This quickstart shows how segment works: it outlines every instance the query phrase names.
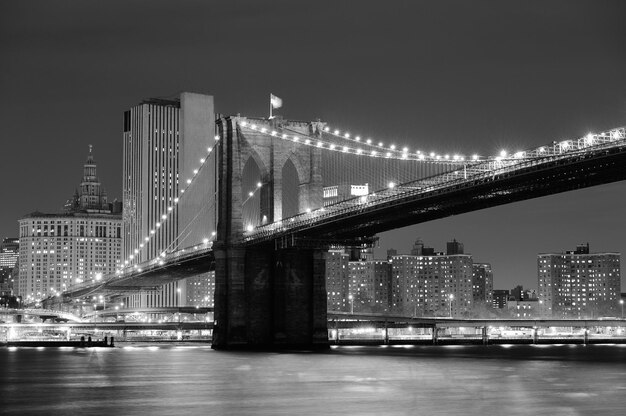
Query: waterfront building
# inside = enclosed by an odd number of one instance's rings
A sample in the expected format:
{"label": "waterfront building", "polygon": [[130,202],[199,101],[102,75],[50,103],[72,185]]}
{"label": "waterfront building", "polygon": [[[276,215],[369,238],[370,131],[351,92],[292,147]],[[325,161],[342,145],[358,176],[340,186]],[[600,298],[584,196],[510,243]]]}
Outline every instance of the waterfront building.
{"label": "waterfront building", "polygon": [[355,311],[365,311],[374,301],[374,281],[375,277],[374,272],[374,261],[350,261],[348,266],[349,286],[349,296],[352,296]]}
{"label": "waterfront building", "polygon": [[388,261],[372,259],[369,251],[360,254],[361,259],[348,262],[348,298],[352,297],[351,301],[355,311],[364,312],[376,312],[381,313],[389,310],[391,289],[391,265]]}
{"label": "waterfront building", "polygon": [[510,296],[511,300],[518,301],[522,301],[527,299],[528,297],[528,293],[524,290],[522,285],[517,285],[517,286],[510,290]]}
{"label": "waterfront building", "polygon": [[348,311],[350,306],[349,291],[348,265],[350,256],[343,250],[329,250],[326,255],[326,279],[327,301],[327,309],[333,311]]}
{"label": "waterfront building", "polygon": [[537,318],[540,314],[538,307],[540,305],[537,299],[515,300],[511,297],[507,302],[506,307],[510,316],[513,318],[518,318],[522,319],[527,318]]}
{"label": "waterfront building", "polygon": [[[417,256],[411,255],[396,255],[391,258],[391,290],[392,308],[399,313],[420,316],[451,316],[460,317],[469,315],[473,302],[472,277],[473,264],[471,255],[464,254],[433,253],[434,254]],[[452,253],[457,253],[463,249],[457,245],[453,245]],[[422,252],[432,252],[423,247]]]}
{"label": "waterfront building", "polygon": [[83,282],[93,282],[106,275],[115,273],[121,262],[121,204],[109,203],[104,189],[96,175],[96,166],[90,145],[88,157],[83,169],[83,178],[80,186],[65,205],[64,212],[55,214],[35,212],[25,216],[19,220],[19,271],[14,290],[27,303],[59,293]]}
{"label": "waterfront building", "polygon": [[392,266],[389,261],[381,260],[374,260],[374,299],[373,312],[389,312],[392,302],[392,282],[391,278],[392,274]]}
{"label": "waterfront building", "polygon": [[493,297],[493,272],[490,263],[474,263],[472,266],[472,283],[473,301],[475,305],[482,304],[489,307],[492,307]]}
{"label": "waterfront building", "polygon": [[[185,92],[175,99],[147,99],[124,113],[123,150],[123,259],[125,267],[131,267],[153,259],[162,254],[208,243],[213,237],[216,227],[216,207],[209,202],[209,196],[215,194],[215,160],[213,156],[203,160],[216,141],[213,96]],[[186,286],[211,288],[210,275],[206,273],[162,286],[157,290],[131,296],[127,301],[130,307],[182,306],[191,299],[202,299],[214,293],[199,294],[195,289],[188,293]],[[197,168],[204,162],[202,169]]]}
{"label": "waterfront building", "polygon": [[589,244],[578,246],[575,251],[568,251],[561,253],[547,253],[538,255],[538,298],[540,303],[542,315],[557,318],[596,318],[606,316],[617,317],[621,312],[619,301],[621,288],[620,265],[620,253],[613,252],[599,253],[589,253]]}
{"label": "waterfront building", "polygon": [[507,308],[508,301],[510,296],[510,290],[497,289],[493,290],[493,294],[492,299],[494,309],[503,309]]}

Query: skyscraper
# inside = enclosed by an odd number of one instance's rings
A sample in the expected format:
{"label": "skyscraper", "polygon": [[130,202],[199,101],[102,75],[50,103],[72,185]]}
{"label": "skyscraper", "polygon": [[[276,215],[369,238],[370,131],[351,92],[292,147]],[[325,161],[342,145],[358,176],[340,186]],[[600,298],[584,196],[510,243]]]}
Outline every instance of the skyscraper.
{"label": "skyscraper", "polygon": [[93,281],[105,275],[115,273],[121,262],[121,205],[116,203],[108,203],[104,188],[96,177],[96,165],[90,145],[88,156],[83,169],[83,176],[80,186],[66,203],[64,213],[52,214],[34,212],[19,220],[20,240],[19,271],[15,291],[27,303],[61,292],[83,282]]}
{"label": "skyscraper", "polygon": [[[184,249],[209,240],[216,228],[216,207],[212,205],[216,188],[215,160],[212,156],[204,159],[216,141],[213,96],[184,92],[177,99],[148,99],[124,113],[123,152],[123,265],[127,267],[151,260],[163,253]],[[176,306],[187,303],[186,282],[180,281],[163,286],[159,291],[142,293],[129,299],[129,306]],[[194,290],[193,299],[205,299]],[[209,279],[209,274],[190,278]],[[210,285],[193,285],[197,287],[210,287]]]}
{"label": "skyscraper", "polygon": [[558,318],[595,318],[603,316],[620,316],[620,307],[619,303],[621,287],[620,268],[620,253],[589,253],[589,244],[578,246],[576,250],[562,253],[538,254],[538,295],[540,311],[542,315]]}

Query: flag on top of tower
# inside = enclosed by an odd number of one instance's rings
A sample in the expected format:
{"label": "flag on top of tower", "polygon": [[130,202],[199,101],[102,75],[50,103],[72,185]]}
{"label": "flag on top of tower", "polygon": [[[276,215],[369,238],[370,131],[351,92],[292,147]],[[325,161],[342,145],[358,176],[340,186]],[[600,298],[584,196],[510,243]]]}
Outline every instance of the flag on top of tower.
{"label": "flag on top of tower", "polygon": [[270,94],[270,99],[271,107],[275,109],[283,107],[282,106],[282,99],[272,94]]}

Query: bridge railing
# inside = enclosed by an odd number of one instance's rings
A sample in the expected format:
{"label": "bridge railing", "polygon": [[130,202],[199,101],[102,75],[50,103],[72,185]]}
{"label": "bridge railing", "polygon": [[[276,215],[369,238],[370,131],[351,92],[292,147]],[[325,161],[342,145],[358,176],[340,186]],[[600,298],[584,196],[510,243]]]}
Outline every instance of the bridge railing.
{"label": "bridge railing", "polygon": [[292,217],[257,227],[251,231],[244,232],[244,241],[248,242],[272,238],[276,234],[284,232],[293,232],[317,222],[339,216],[358,212],[366,208],[377,206],[413,195],[426,194],[430,192],[455,186],[491,176],[493,177],[518,170],[580,155],[593,151],[616,147],[623,146],[626,140],[626,128],[622,127],[594,135],[589,135],[577,140],[568,140],[513,154],[512,157],[499,157],[483,161],[468,163],[453,171],[398,185],[366,195],[352,198],[332,204],[310,212],[298,214]]}

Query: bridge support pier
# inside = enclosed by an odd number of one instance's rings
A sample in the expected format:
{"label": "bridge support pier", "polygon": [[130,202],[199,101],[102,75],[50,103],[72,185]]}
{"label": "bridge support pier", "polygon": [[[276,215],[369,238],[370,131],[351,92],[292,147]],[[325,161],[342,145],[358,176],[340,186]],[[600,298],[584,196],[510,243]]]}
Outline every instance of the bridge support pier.
{"label": "bridge support pier", "polygon": [[214,247],[216,266],[215,318],[212,346],[216,349],[280,349],[297,348],[310,349],[329,348],[326,311],[325,264],[324,250],[293,248],[275,250],[274,246],[242,247]]}
{"label": "bridge support pier", "polygon": [[482,329],[482,341],[483,345],[488,345],[489,341],[488,330],[487,326],[483,326]]}

